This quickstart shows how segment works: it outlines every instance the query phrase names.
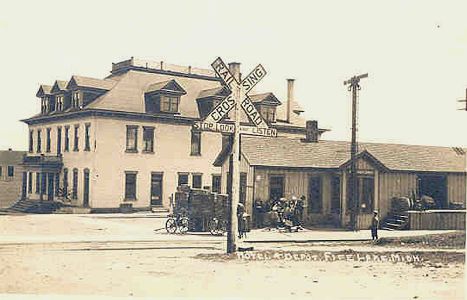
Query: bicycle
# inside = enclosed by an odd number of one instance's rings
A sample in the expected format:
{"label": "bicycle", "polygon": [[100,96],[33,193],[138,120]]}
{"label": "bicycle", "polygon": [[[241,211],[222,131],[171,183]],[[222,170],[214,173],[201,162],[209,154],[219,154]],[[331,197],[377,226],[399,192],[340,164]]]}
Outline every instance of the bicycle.
{"label": "bicycle", "polygon": [[208,223],[208,227],[211,234],[214,235],[223,235],[226,231],[226,229],[227,225],[225,220],[219,218],[213,217]]}
{"label": "bicycle", "polygon": [[189,220],[187,217],[180,214],[175,215],[171,214],[166,222],[165,226],[166,230],[169,234],[173,234],[177,232],[177,230],[178,230],[180,234],[185,234],[189,229]]}

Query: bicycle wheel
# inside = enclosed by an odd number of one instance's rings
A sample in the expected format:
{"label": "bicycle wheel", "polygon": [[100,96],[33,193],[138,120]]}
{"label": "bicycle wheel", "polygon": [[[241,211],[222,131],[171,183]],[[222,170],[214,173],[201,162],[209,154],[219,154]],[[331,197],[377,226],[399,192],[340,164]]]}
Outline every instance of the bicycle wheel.
{"label": "bicycle wheel", "polygon": [[209,230],[212,236],[213,235],[218,235],[219,233],[219,220],[217,218],[213,218],[209,221],[208,226]]}
{"label": "bicycle wheel", "polygon": [[189,229],[189,219],[186,217],[182,217],[179,222],[179,230],[181,234],[185,234]]}
{"label": "bicycle wheel", "polygon": [[166,230],[169,234],[172,234],[176,232],[177,227],[175,219],[171,218],[169,218],[166,222],[165,226]]}

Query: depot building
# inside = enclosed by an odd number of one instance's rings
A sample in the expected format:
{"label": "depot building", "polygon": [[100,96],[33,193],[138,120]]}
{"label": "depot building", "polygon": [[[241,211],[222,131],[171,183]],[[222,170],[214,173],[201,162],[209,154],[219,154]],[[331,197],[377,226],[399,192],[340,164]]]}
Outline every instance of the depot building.
{"label": "depot building", "polygon": [[[298,197],[305,197],[304,220],[309,225],[344,227],[348,226],[350,221],[350,212],[348,204],[350,160],[350,143],[343,141],[331,141],[321,139],[317,121],[308,121],[306,128],[306,134],[302,136],[259,137],[241,136],[241,150],[240,201],[245,204],[247,212],[255,218],[254,201],[259,199],[264,203],[273,199]],[[369,229],[373,211],[378,210],[382,221],[391,212],[391,198],[427,195],[433,198],[438,209],[446,209],[455,204],[465,207],[466,195],[466,149],[459,148],[377,143],[359,143],[359,150],[357,158],[358,195],[360,205],[357,224],[360,229]],[[224,149],[216,159],[214,165],[222,168],[222,191],[226,193],[228,186],[230,149]]]}

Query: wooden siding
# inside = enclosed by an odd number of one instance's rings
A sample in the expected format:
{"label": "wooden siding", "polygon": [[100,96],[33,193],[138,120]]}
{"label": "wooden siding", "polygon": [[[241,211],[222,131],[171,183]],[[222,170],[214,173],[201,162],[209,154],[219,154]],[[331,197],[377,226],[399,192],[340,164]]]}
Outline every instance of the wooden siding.
{"label": "wooden siding", "polygon": [[448,174],[447,177],[447,193],[448,201],[451,202],[455,202],[466,203],[466,175],[464,174]]}
{"label": "wooden siding", "polygon": [[412,192],[417,190],[417,175],[412,173],[397,173],[379,172],[379,211],[380,219],[382,219],[386,216],[390,209],[390,201],[392,197],[410,197]]}
{"label": "wooden siding", "polygon": [[434,210],[432,211],[413,211],[409,212],[409,221],[411,230],[449,230],[453,229],[460,230],[465,230],[465,226],[466,218],[465,220],[466,210]]}

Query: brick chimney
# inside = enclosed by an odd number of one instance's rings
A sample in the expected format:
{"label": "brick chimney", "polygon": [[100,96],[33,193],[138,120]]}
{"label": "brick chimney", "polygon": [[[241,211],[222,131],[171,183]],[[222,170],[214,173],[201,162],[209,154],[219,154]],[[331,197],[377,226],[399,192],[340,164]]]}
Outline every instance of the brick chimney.
{"label": "brick chimney", "polygon": [[290,124],[291,120],[292,103],[294,96],[294,80],[296,79],[287,79],[287,101],[286,120],[288,124],[289,122]]}
{"label": "brick chimney", "polygon": [[240,82],[241,75],[240,70],[240,63],[234,62],[232,62],[228,64],[229,68],[230,71],[237,81]]}
{"label": "brick chimney", "polygon": [[313,142],[315,143],[319,141],[319,136],[318,121],[314,120],[308,120],[310,121],[306,121],[306,135],[305,142]]}

